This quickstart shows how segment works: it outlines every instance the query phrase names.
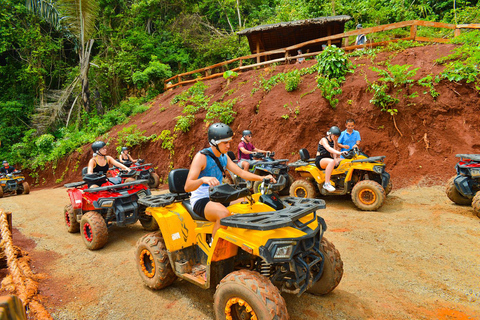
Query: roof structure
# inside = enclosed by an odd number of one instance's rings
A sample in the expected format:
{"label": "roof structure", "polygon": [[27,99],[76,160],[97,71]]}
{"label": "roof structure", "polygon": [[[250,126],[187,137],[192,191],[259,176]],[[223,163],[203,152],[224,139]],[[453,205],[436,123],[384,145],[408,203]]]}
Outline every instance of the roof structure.
{"label": "roof structure", "polygon": [[[237,35],[247,36],[252,54],[256,53],[278,49],[287,47],[304,42],[344,32],[344,24],[352,18],[347,15],[341,15],[339,16],[321,17],[310,19],[276,23],[275,24],[263,25],[250,28],[237,32]],[[303,48],[303,52],[309,51],[314,52],[321,51],[322,43],[311,45],[312,46]],[[341,45],[341,42],[331,44]]]}

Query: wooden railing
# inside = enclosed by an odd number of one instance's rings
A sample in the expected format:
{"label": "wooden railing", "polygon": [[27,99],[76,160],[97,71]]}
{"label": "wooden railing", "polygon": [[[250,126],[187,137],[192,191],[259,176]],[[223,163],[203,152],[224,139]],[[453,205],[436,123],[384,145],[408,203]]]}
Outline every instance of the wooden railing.
{"label": "wooden railing", "polygon": [[[461,29],[480,29],[480,24],[466,24],[458,25],[435,22],[416,20],[407,21],[350,31],[304,42],[285,48],[262,52],[236,58],[203,68],[179,74],[165,80],[164,85],[165,90],[199,81],[211,79],[223,76],[223,71],[228,70],[238,72],[257,67],[283,62],[287,63],[302,57],[309,57],[318,55],[321,51],[292,56],[289,53],[313,44],[324,43],[329,46],[335,40],[342,40],[342,47],[345,51],[349,51],[365,47],[370,47],[383,46],[389,43],[404,40],[410,40],[428,42],[446,43],[451,40],[447,38],[430,38],[417,36],[417,26],[428,27],[441,28],[454,30],[454,37],[460,35]],[[369,43],[362,45],[349,45],[348,42],[349,37],[361,34],[370,34],[402,28],[410,26],[410,33],[408,37],[394,39],[378,42]],[[283,54],[283,57],[262,62],[259,62],[262,57]],[[256,59],[257,63],[247,65],[243,65],[243,61],[251,59]],[[184,79],[197,73],[205,75],[202,77],[197,77],[194,79]],[[238,66],[232,69],[227,69],[227,65],[231,64],[238,62]],[[222,68],[221,72],[213,73],[218,68]]]}

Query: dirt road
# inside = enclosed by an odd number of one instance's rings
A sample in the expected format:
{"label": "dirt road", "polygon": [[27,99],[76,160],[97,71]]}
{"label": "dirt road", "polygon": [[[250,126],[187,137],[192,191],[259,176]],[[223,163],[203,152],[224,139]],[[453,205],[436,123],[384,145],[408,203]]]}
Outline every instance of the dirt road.
{"label": "dirt road", "polygon": [[[442,187],[411,188],[393,190],[380,212],[362,212],[355,209],[349,198],[327,199],[327,209],[322,212],[329,228],[325,235],[340,251],[344,264],[344,277],[335,291],[323,298],[305,294],[300,297],[284,295],[291,319],[480,319],[480,219],[473,215],[472,208],[453,205],[445,196]],[[42,300],[55,319],[213,319],[213,290],[205,291],[185,281],[177,281],[171,286],[161,291],[151,291],[142,284],[133,259],[135,243],[145,232],[139,223],[127,228],[115,228],[110,232],[108,245],[100,251],[90,251],[86,249],[79,234],[69,234],[63,225],[62,210],[68,200],[65,188],[34,191],[29,195],[0,198],[0,208],[13,212],[14,244],[27,250],[32,258],[33,271],[47,275],[40,285]]]}

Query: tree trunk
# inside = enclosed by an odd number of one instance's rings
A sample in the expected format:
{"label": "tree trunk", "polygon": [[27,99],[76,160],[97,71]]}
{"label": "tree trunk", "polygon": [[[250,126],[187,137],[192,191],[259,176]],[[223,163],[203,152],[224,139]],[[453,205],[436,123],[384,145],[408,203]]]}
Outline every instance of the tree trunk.
{"label": "tree trunk", "polygon": [[81,102],[84,109],[88,114],[90,111],[90,102],[89,83],[88,79],[89,63],[90,55],[94,40],[90,39],[85,45],[85,49],[80,51],[80,76],[82,88],[81,98]]}

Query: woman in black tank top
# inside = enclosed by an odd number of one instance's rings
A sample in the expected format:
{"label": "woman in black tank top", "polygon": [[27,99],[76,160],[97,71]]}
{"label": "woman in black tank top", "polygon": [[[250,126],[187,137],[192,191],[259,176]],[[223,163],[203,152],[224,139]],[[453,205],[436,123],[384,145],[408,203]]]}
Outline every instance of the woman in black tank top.
{"label": "woman in black tank top", "polygon": [[[106,145],[103,141],[97,141],[92,144],[92,149],[94,153],[93,157],[89,160],[87,172],[88,174],[97,173],[102,173],[106,175],[108,171],[111,166],[116,166],[122,169],[127,170],[131,170],[121,163],[117,161],[110,156],[106,155],[107,150]],[[89,185],[89,187],[99,187],[96,185]]]}
{"label": "woman in black tank top", "polygon": [[340,161],[340,157],[338,157],[342,154],[338,149],[338,144],[337,142],[341,132],[339,128],[334,125],[327,133],[326,137],[321,138],[318,145],[315,161],[315,165],[320,169],[325,169],[325,182],[323,188],[330,192],[335,191],[335,188],[331,185],[330,180],[331,174],[334,168]]}
{"label": "woman in black tank top", "polygon": [[[138,160],[134,160],[129,153],[129,151],[127,147],[122,147],[120,156],[119,157],[119,161],[124,164],[127,165],[127,163],[129,162],[133,163]],[[128,164],[129,167],[131,165],[129,164]]]}

